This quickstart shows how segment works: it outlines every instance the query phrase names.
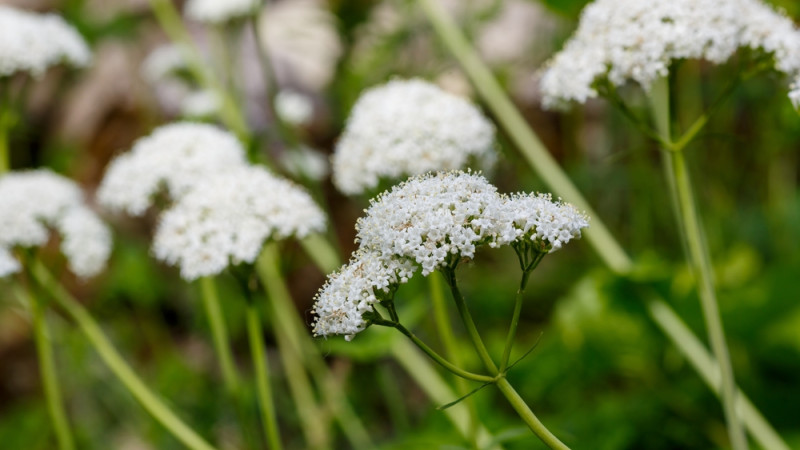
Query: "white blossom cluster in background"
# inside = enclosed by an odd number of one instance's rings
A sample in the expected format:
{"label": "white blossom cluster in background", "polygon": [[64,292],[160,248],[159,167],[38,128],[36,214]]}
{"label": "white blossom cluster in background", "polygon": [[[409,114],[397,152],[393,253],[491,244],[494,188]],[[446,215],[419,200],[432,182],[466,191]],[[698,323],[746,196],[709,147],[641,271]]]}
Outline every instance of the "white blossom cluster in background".
{"label": "white blossom cluster in background", "polygon": [[17,72],[26,72],[35,77],[39,77],[50,67],[63,62],[75,67],[86,67],[91,60],[91,53],[86,43],[77,31],[60,17],[53,14],[38,14],[6,6],[0,5],[0,77],[8,76]]}
{"label": "white blossom cluster in background", "polygon": [[0,177],[0,231],[0,278],[19,271],[21,267],[9,251],[15,247],[33,247],[47,244],[51,227],[61,235],[61,248],[73,273],[84,278],[96,275],[104,268],[111,251],[111,232],[97,215],[85,205],[82,191],[73,181],[44,169],[22,172],[12,172]]}
{"label": "white blossom cluster in background", "polygon": [[138,140],[130,151],[119,156],[109,165],[97,193],[99,202],[105,207],[113,211],[123,211],[135,216],[142,215],[152,203],[154,195],[164,188],[174,201],[189,192],[194,185],[203,181],[212,174],[246,164],[245,152],[238,140],[231,134],[211,125],[188,122],[179,122],[160,127],[149,135]]}
{"label": "white blossom cluster in background", "polygon": [[178,44],[166,44],[154,48],[146,57],[142,64],[140,71],[143,78],[150,83],[154,84],[187,68],[188,64],[184,55],[184,52]]}
{"label": "white blossom cluster in background", "polygon": [[365,215],[357,224],[359,249],[349,263],[332,275],[317,295],[314,310],[317,318],[314,324],[314,335],[344,334],[349,337],[367,327],[363,315],[372,308],[381,292],[388,292],[391,286],[403,283],[420,267],[424,276],[448,263],[449,257],[472,258],[478,246],[500,247],[524,240],[531,241],[539,252],[553,252],[573,239],[580,238],[582,229],[588,227],[588,218],[569,204],[553,201],[548,194],[517,194],[510,196],[501,194],[481,175],[456,171],[425,174],[414,177],[373,199]]}
{"label": "white blossom cluster in background", "polygon": [[115,211],[125,211],[132,215],[141,215],[148,209],[159,192],[166,191],[171,202],[161,216],[152,247],[153,253],[158,259],[180,267],[182,277],[187,280],[220,273],[231,263],[253,262],[267,239],[284,239],[291,236],[302,237],[325,229],[325,215],[304,189],[261,168],[248,165],[242,146],[234,136],[212,125],[187,122],[180,122],[161,127],[136,143],[131,151],[118,157],[109,166],[98,191],[98,198],[105,207]]}
{"label": "white blossom cluster in background", "polygon": [[276,112],[282,120],[294,125],[302,125],[308,123],[313,116],[314,108],[313,102],[310,97],[296,91],[288,89],[283,89],[277,92],[274,101]]}
{"label": "white blossom cluster in background", "polygon": [[184,12],[188,18],[196,21],[214,24],[219,24],[230,20],[247,16],[253,14],[259,6],[261,0],[189,0],[186,4]]}
{"label": "white blossom cluster in background", "polygon": [[153,253],[159,259],[171,264],[180,266],[182,278],[189,280],[219,273],[227,267],[230,259],[234,264],[254,262],[266,239],[284,239],[291,236],[302,238],[311,233],[325,231],[326,217],[307,192],[287,180],[279,178],[261,167],[243,166],[207,178],[162,215],[154,238]]}
{"label": "white blossom cluster in background", "polygon": [[545,108],[556,107],[572,101],[582,103],[599,95],[594,84],[604,78],[617,87],[632,80],[647,90],[656,79],[667,75],[671,62],[680,59],[703,59],[716,63],[723,63],[740,47],[766,52],[774,57],[776,69],[794,78],[800,77],[800,34],[790,18],[760,0],[657,0],[648,2],[637,0],[597,0],[584,7],[578,28],[562,50],[551,59],[542,74],[540,84]]}
{"label": "white blossom cluster in background", "polygon": [[365,92],[355,104],[332,157],[333,181],[339,190],[351,196],[376,187],[382,178],[397,179],[434,170],[449,170],[465,168],[472,159],[479,169],[490,170],[496,159],[495,130],[491,122],[473,105],[466,100],[447,93],[430,83],[417,79],[407,80],[394,80]]}

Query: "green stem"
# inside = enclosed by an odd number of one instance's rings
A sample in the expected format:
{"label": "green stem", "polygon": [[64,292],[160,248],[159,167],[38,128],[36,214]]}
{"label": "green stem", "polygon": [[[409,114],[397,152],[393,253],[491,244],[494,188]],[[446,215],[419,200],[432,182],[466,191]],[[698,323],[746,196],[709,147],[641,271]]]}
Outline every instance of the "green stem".
{"label": "green stem", "polygon": [[[461,357],[446,305],[445,297],[443,294],[443,285],[440,273],[433,272],[427,277],[429,281],[429,288],[433,305],[434,316],[438,333],[444,347],[446,356],[457,366],[463,366],[463,360]],[[470,432],[469,441],[473,448],[480,448],[477,439],[477,428],[475,425],[479,423],[478,412],[475,403],[471,397],[465,400],[469,412],[470,426],[471,434]],[[464,379],[458,377],[455,379],[457,390],[461,396],[466,395],[469,391],[469,387]]]}
{"label": "green stem", "polygon": [[[633,261],[610,233],[597,214],[593,212],[582,195],[551,156],[508,97],[492,74],[454,23],[433,0],[419,0],[435,31],[459,62],[475,88],[530,166],[555,194],[585,211],[592,217],[592,226],[585,231],[588,242],[602,261],[615,273],[623,276],[631,273],[634,268]],[[663,299],[655,297],[647,301],[647,311],[652,320],[682,353],[695,355],[688,360],[700,374],[704,369],[699,364],[700,360],[713,361],[707,349],[702,344],[689,348],[684,347],[686,341],[699,341],[692,331],[686,326]],[[744,415],[743,420],[763,448],[788,448],[768,422],[755,420],[753,415]],[[658,314],[662,310],[668,311],[681,327],[673,327],[674,323],[665,319],[665,314]],[[714,390],[714,385],[704,377],[707,384]],[[777,447],[774,442],[782,444]],[[769,435],[775,439],[769,440]]]}
{"label": "green stem", "polygon": [[[735,409],[736,399],[736,387],[715,291],[709,252],[704,240],[698,212],[694,201],[689,172],[681,149],[663,149],[668,168],[666,173],[670,180],[668,184],[673,193],[678,207],[675,211],[681,229],[688,260],[697,283],[703,313],[712,349],[719,364],[722,381],[722,402],[730,440],[734,450],[748,449],[747,440]],[[666,79],[661,78],[653,87],[651,94],[651,105],[657,128],[666,142],[671,142],[670,124],[669,89]]]}
{"label": "green stem", "polygon": [[341,263],[338,252],[330,242],[326,239],[324,235],[318,233],[314,233],[299,241],[305,251],[320,270],[324,273],[330,273],[338,269],[341,265]]}
{"label": "green stem", "polygon": [[386,321],[385,323],[381,322],[375,324],[382,325],[395,328],[410,339],[413,343],[436,362],[449,371],[460,377],[468,380],[489,383],[495,382],[495,378],[490,376],[475,374],[464,370],[454,365],[442,357],[416,336],[416,335],[399,323]]}
{"label": "green stem", "polygon": [[506,379],[505,377],[501,377],[496,384],[498,388],[518,414],[534,433],[547,445],[552,449],[564,450],[569,448],[564,444],[543,425],[516,391]]}
{"label": "green stem", "polygon": [[0,105],[0,175],[4,174],[10,170],[9,134],[9,130],[6,124],[5,113]]}
{"label": "green stem", "polygon": [[281,449],[282,447],[271,388],[269,380],[269,367],[263,337],[263,332],[258,311],[253,303],[249,301],[246,310],[246,323],[248,336],[255,373],[258,400],[261,411],[262,426],[270,449]]}
{"label": "green stem", "polygon": [[516,334],[521,313],[524,291],[531,273],[531,271],[523,271],[523,272],[519,287],[515,296],[515,303],[511,322],[505,344],[500,366],[500,372],[504,372],[507,368],[509,363],[511,352]]}
{"label": "green stem", "polygon": [[234,99],[227,91],[217,77],[203,63],[196,47],[184,25],[180,15],[171,0],[149,0],[155,15],[161,26],[173,42],[181,46],[193,77],[208,90],[218,96],[220,103],[220,117],[223,123],[244,142],[249,142],[251,136],[245,119],[238,108]]}
{"label": "green stem", "polygon": [[214,277],[204,277],[199,280],[202,299],[210,327],[214,346],[220,365],[225,389],[234,402],[241,430],[244,438],[250,448],[256,448],[258,440],[255,429],[249,426],[248,401],[244,394],[231,350],[232,346],[217,292]]}
{"label": "green stem", "polygon": [[270,297],[270,305],[274,311],[274,326],[285,339],[292,354],[298,355],[306,366],[315,383],[320,389],[323,401],[334,414],[338,424],[353,447],[359,449],[375,448],[370,438],[359,418],[355,413],[340,389],[329,389],[333,378],[318,349],[314,344],[306,327],[294,310],[294,305],[279,268],[279,250],[276,243],[267,243],[264,248],[256,264],[257,272]]}
{"label": "green stem", "polygon": [[201,294],[206,314],[208,318],[214,345],[221,366],[223,378],[226,388],[231,395],[238,397],[240,389],[240,383],[239,378],[232,355],[230,339],[224,319],[217,292],[214,279],[210,277],[204,277],[200,279]]}
{"label": "green stem", "polygon": [[149,413],[182,443],[192,450],[216,450],[193,430],[189,427],[159,399],[135,373],[119,354],[86,309],[62,287],[39,261],[34,261],[31,268],[31,273],[34,278],[44,289],[67,313],[76,323],[108,367],[122,383]]}
{"label": "green stem", "polygon": [[493,374],[498,373],[498,369],[490,356],[473,320],[465,301],[457,285],[455,277],[455,268],[447,268],[442,272],[450,288],[452,295],[457,307],[459,314],[478,355],[489,372]]}
{"label": "green stem", "polygon": [[27,292],[19,286],[14,286],[17,296],[25,300],[30,307],[35,341],[44,391],[49,412],[60,450],[71,450],[75,448],[74,440],[70,428],[56,371],[54,355],[51,338],[47,326],[43,308],[39,301],[31,292]]}

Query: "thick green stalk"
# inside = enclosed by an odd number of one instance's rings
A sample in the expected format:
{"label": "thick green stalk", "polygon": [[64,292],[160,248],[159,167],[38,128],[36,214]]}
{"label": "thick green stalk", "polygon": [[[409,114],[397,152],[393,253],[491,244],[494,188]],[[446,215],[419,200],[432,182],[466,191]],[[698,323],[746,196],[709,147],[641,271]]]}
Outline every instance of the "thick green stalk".
{"label": "thick green stalk", "polygon": [[34,336],[40,368],[42,382],[49,413],[60,450],[71,450],[75,448],[74,441],[68,421],[55,365],[54,353],[51,343],[51,337],[48,330],[44,313],[44,309],[40,302],[31,292],[27,292],[19,286],[15,286],[16,294],[30,306]]}
{"label": "thick green stalk", "polygon": [[261,411],[262,426],[270,448],[278,450],[282,447],[272,392],[269,380],[269,368],[263,336],[263,332],[258,311],[253,303],[248,303],[246,311],[246,325],[256,379],[257,396]]}
{"label": "thick green stalk", "polygon": [[552,449],[566,450],[570,448],[564,444],[544,426],[506,379],[505,377],[501,377],[496,384],[498,388],[518,414],[534,433],[547,445]]}
{"label": "thick green stalk", "polygon": [[[592,217],[592,225],[585,231],[588,241],[602,261],[614,272],[623,276],[631,273],[634,267],[633,262],[603,224],[600,218],[588,207],[588,203],[550,155],[510,100],[492,74],[472,48],[464,36],[450,18],[432,0],[419,0],[436,32],[457,59],[476,89],[531,167],[556,195],[584,210]],[[699,361],[708,361],[717,366],[706,348],[663,299],[655,296],[646,301],[645,305],[649,315],[654,322],[679,350],[686,355],[695,370],[701,373],[705,368],[699,365]],[[745,424],[764,448],[788,448],[768,422],[754,420],[752,416],[744,415]],[[660,313],[665,310],[671,312],[670,317],[678,321],[683,326],[674,328],[675,323],[666,319],[667,315]],[[698,342],[698,346],[684,347],[686,342]],[[703,378],[711,388],[716,389],[709,379]],[[775,438],[772,442],[764,440],[768,435]],[[777,441],[783,445],[777,447],[770,444]]]}
{"label": "thick green stalk", "polygon": [[31,273],[34,278],[44,289],[67,313],[76,323],[108,367],[120,381],[150,414],[181,442],[192,450],[216,450],[209,444],[170,410],[162,400],[158,398],[136,374],[118,353],[101,329],[88,312],[76,299],[58,283],[44,266],[38,261],[34,261],[31,268]]}
{"label": "thick green stalk", "polygon": [[[721,397],[730,440],[734,450],[744,450],[749,447],[735,407],[737,390],[715,291],[709,251],[703,239],[702,227],[693,196],[690,177],[682,149],[668,149],[661,149],[667,166],[665,170],[674,199],[673,203],[684,243],[687,259],[697,283],[703,313],[712,349],[719,364],[722,384]],[[665,142],[671,143],[669,95],[667,79],[663,78],[653,85],[650,96],[651,107],[658,131]]]}
{"label": "thick green stalk", "polygon": [[[336,420],[353,447],[364,449],[374,447],[365,428],[340,390],[330,389],[332,376],[318,349],[314,344],[303,322],[294,310],[294,304],[279,268],[279,251],[277,243],[267,243],[255,265],[257,272],[268,293],[275,316],[275,327],[284,333],[290,347],[302,360],[319,388],[324,402],[333,413]],[[319,243],[327,243],[323,239]]]}

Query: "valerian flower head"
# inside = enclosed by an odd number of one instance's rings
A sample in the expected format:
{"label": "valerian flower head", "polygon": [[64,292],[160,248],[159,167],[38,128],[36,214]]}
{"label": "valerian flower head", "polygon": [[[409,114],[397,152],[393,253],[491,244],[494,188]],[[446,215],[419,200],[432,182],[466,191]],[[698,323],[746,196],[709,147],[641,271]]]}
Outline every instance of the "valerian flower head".
{"label": "valerian flower head", "polygon": [[185,13],[188,18],[196,21],[214,24],[220,24],[233,19],[249,16],[257,10],[260,4],[260,0],[189,0],[185,7]]}
{"label": "valerian flower head", "polygon": [[70,269],[77,275],[84,278],[96,275],[104,268],[111,250],[111,235],[109,229],[84,203],[83,195],[79,187],[69,179],[46,170],[36,170],[23,172],[13,172],[0,177],[0,236],[0,277],[19,271],[20,267],[10,254],[10,249],[17,247],[34,247],[44,245],[49,239],[51,228],[61,234],[61,249],[68,261]]}
{"label": "valerian flower head", "polygon": [[381,296],[389,293],[392,288],[408,281],[416,269],[412,262],[398,258],[385,258],[377,253],[361,250],[356,252],[350,262],[329,276],[327,281],[315,298],[315,304],[312,313],[317,316],[313,325],[313,332],[316,336],[345,335],[347,340],[352,339],[353,335],[365,329],[368,324],[364,319],[364,314],[370,312]]}
{"label": "valerian flower head", "polygon": [[152,203],[153,197],[163,186],[173,200],[177,200],[214,173],[246,165],[244,150],[238,140],[231,134],[211,125],[196,123],[182,122],[162,126],[149,135],[138,140],[130,151],[117,157],[108,167],[97,194],[100,202],[103,206],[115,211],[124,211],[135,216],[142,215]]}
{"label": "valerian flower head", "polygon": [[357,223],[357,241],[360,246],[349,263],[332,275],[316,297],[314,333],[318,335],[344,334],[349,337],[365,328],[370,322],[365,316],[382,297],[408,280],[419,267],[424,276],[437,269],[448,267],[464,258],[472,258],[479,246],[496,247],[518,243],[531,244],[536,252],[545,253],[555,251],[571,240],[580,238],[581,230],[588,226],[588,218],[566,202],[553,202],[548,194],[526,194],[502,195],[484,178],[477,174],[453,171],[425,174],[413,177],[374,199],[362,218]]}
{"label": "valerian flower head", "polygon": [[38,14],[6,6],[0,5],[0,77],[11,75],[18,72],[26,72],[35,77],[41,76],[49,67],[62,63],[77,67],[86,67],[91,60],[91,53],[86,43],[77,31],[60,17],[53,14]]}
{"label": "valerian flower head", "polygon": [[230,264],[251,263],[256,259],[265,241],[284,239],[291,236],[302,238],[311,233],[323,231],[326,225],[324,213],[314,202],[308,193],[300,187],[261,168],[246,166],[221,173],[207,178],[162,215],[153,241],[153,253],[159,259],[171,264],[180,266],[181,276],[187,280],[218,274]]}
{"label": "valerian flower head", "polygon": [[436,170],[449,170],[465,168],[473,161],[479,169],[490,169],[496,160],[495,131],[490,121],[473,105],[463,99],[443,91],[434,85],[418,79],[407,80],[394,80],[364,92],[353,108],[345,129],[337,144],[332,158],[333,180],[338,189],[346,194],[357,194],[376,187],[382,178],[395,179]]}
{"label": "valerian flower head", "polygon": [[717,64],[724,62],[739,48],[750,48],[773,56],[776,69],[791,76],[800,75],[800,34],[790,19],[759,0],[659,0],[647,2],[636,0],[595,0],[583,10],[578,28],[562,50],[549,61],[540,79],[544,107],[554,107],[573,101],[581,103],[598,95],[596,83],[606,81],[617,87],[633,80],[647,90],[656,79],[666,76],[673,61],[684,59],[704,59]]}

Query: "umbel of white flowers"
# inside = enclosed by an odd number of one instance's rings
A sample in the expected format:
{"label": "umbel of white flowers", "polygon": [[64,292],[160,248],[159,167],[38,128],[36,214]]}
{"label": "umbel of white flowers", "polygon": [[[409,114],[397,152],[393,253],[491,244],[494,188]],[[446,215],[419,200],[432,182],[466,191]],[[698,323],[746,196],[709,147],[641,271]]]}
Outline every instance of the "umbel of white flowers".
{"label": "umbel of white flowers", "polygon": [[109,165],[97,193],[99,203],[113,211],[123,211],[135,216],[141,215],[151,206],[155,195],[164,187],[172,200],[177,200],[188,192],[198,183],[203,182],[213,174],[246,165],[245,152],[238,140],[231,134],[211,125],[187,122],[180,122],[159,127],[152,134],[138,140],[130,151],[119,156]]}
{"label": "umbel of white flowers", "polygon": [[204,276],[214,275],[223,271],[229,264],[254,263],[266,239],[278,240],[293,236],[301,239],[310,233],[324,231],[326,224],[325,215],[305,190],[284,179],[279,178],[260,167],[246,166],[229,170],[205,179],[161,216],[153,244],[153,255],[167,263],[180,266],[181,276],[188,281]]}
{"label": "umbel of white flowers", "polygon": [[184,12],[188,18],[196,21],[214,24],[219,24],[234,19],[248,16],[254,13],[260,4],[260,0],[189,0],[186,4]]}
{"label": "umbel of white flowers", "polygon": [[111,250],[111,235],[109,230],[96,214],[85,205],[82,190],[72,181],[45,169],[21,172],[12,172],[0,177],[0,262],[0,278],[17,272],[22,268],[10,251],[15,247],[34,247],[46,244],[50,235],[49,229],[55,229],[61,236],[61,248],[73,273],[83,278],[94,276],[104,268]]}
{"label": "umbel of white flowers", "polygon": [[[791,19],[759,0],[595,0],[583,9],[578,28],[562,50],[547,63],[540,80],[544,107],[560,106],[573,101],[581,103],[598,95],[596,83],[606,80],[617,87],[633,80],[647,90],[655,80],[666,75],[672,62],[681,59],[703,59],[716,63],[725,62],[738,48],[748,48],[774,57],[774,68],[794,79],[800,78],[800,33]],[[791,100],[800,99],[800,93],[792,86]]]}
{"label": "umbel of white flowers", "polygon": [[477,169],[490,170],[496,159],[495,130],[491,122],[473,105],[461,98],[445,92],[433,84],[417,79],[407,80],[394,80],[366,91],[355,104],[332,157],[333,181],[339,190],[348,195],[357,194],[376,187],[382,178],[397,179],[430,171],[462,169],[473,163]]}
{"label": "umbel of white flowers", "polygon": [[83,67],[89,64],[92,55],[86,43],[77,31],[58,16],[53,14],[38,14],[0,5],[0,77],[11,75],[18,72],[26,72],[34,77],[39,77],[50,67],[63,62],[76,67]]}
{"label": "umbel of white flowers", "polygon": [[317,317],[312,331],[319,336],[342,334],[349,338],[369,325],[362,315],[371,311],[380,298],[398,285],[406,282],[419,268],[425,276],[448,263],[453,258],[472,258],[477,248],[484,245],[495,247],[523,242],[533,245],[538,252],[548,253],[559,249],[570,240],[580,238],[582,229],[588,227],[588,218],[569,204],[552,200],[548,194],[515,194],[510,196],[501,194],[481,175],[456,171],[424,174],[414,177],[373,199],[366,215],[357,222],[357,240],[359,247],[350,262],[329,276],[326,283],[317,295],[313,312]]}

